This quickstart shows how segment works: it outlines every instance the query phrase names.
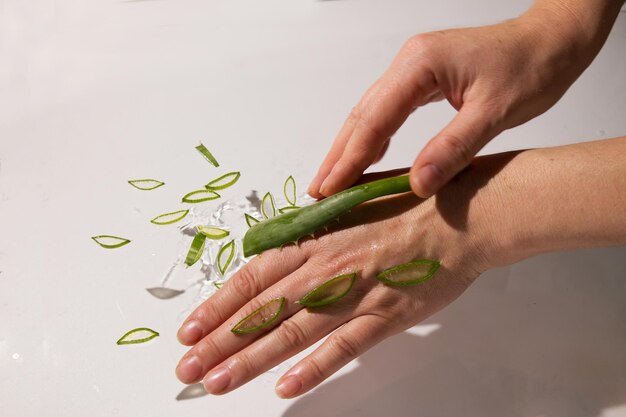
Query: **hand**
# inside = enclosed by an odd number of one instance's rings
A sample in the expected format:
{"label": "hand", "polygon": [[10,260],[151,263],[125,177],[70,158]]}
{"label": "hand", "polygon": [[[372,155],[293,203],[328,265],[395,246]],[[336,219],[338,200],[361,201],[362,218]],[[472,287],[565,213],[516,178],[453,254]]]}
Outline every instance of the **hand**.
{"label": "hand", "polygon": [[415,193],[424,198],[432,195],[468,164],[483,146],[502,131],[523,123],[541,114],[554,105],[592,60],[602,45],[619,10],[620,0],[592,0],[558,1],[541,1],[519,18],[492,26],[442,31],[418,35],[408,40],[384,75],[370,88],[351,112],[309,188],[309,194],[317,198],[331,195],[353,184],[370,165],[383,157],[392,136],[416,108],[444,97],[458,112],[452,121],[430,140],[417,157],[411,169],[411,186]]}

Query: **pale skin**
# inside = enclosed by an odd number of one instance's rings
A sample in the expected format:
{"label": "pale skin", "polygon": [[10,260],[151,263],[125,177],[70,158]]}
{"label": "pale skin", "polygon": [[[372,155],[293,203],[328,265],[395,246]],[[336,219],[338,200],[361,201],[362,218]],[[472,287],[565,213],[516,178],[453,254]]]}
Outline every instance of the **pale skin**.
{"label": "pale skin", "polygon": [[[415,325],[456,299],[481,273],[493,267],[511,264],[539,253],[587,247],[626,244],[626,137],[582,144],[473,158],[480,148],[500,132],[520,124],[548,110],[593,60],[603,43],[623,1],[607,0],[539,0],[521,17],[498,25],[418,35],[407,42],[385,75],[373,85],[353,111],[308,190],[318,198],[333,194],[357,182],[366,168],[383,155],[392,135],[416,108],[444,97],[459,111],[455,119],[425,146],[410,169],[413,193],[385,198],[358,207],[327,232],[293,246],[267,251],[250,262],[187,318],[178,333],[180,342],[191,347],[175,369],[179,379],[188,384],[202,380],[207,391],[215,395],[230,392],[330,334],[323,344],[285,373],[277,382],[277,395],[289,399],[309,391],[353,359],[382,340]],[[386,286],[374,279],[379,271],[418,258],[437,259],[443,265],[432,280],[418,286],[398,288]],[[359,275],[351,292],[338,303],[315,310],[303,308],[293,302],[332,277],[356,271]],[[238,336],[229,330],[241,319],[271,299],[283,296],[289,300],[276,323],[256,333]]]}
{"label": "pale skin", "polygon": [[[456,299],[484,270],[513,263],[538,253],[586,247],[626,244],[626,162],[626,137],[616,139],[478,158],[434,197],[424,200],[410,193],[364,204],[345,217],[328,232],[295,246],[270,250],[255,258],[234,276],[214,295],[195,310],[181,327],[177,336],[184,345],[194,346],[183,356],[176,371],[181,382],[192,383],[202,380],[207,391],[213,394],[223,394],[235,389],[330,334],[323,344],[285,373],[278,381],[276,391],[279,396],[289,398],[304,394],[378,342],[418,323]],[[441,260],[442,267],[432,279],[421,285],[400,288],[383,285],[374,278],[379,271],[418,258]],[[335,275],[358,271],[358,278],[351,292],[338,303],[316,309],[305,309],[293,302]],[[230,329],[241,319],[268,301],[281,296],[289,300],[278,321],[259,332],[247,335],[234,335]]]}

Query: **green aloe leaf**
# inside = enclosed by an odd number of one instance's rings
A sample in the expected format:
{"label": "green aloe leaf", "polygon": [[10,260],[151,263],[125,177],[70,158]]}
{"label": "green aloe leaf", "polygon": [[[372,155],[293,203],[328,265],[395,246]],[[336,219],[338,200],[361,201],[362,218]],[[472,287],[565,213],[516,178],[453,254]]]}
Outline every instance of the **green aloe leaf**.
{"label": "green aloe leaf", "polygon": [[200,143],[200,145],[196,146],[196,148],[210,163],[216,167],[220,167],[218,162],[212,154],[205,146],[204,144]]}
{"label": "green aloe leaf", "polygon": [[197,233],[194,237],[189,249],[185,260],[185,264],[189,267],[195,264],[199,260],[203,253],[206,240],[207,236],[201,233]]}
{"label": "green aloe leaf", "polygon": [[255,332],[268,326],[276,320],[284,308],[286,301],[285,297],[280,297],[270,301],[244,318],[235,325],[231,330],[233,333],[242,335]]}
{"label": "green aloe leaf", "polygon": [[166,183],[153,179],[139,179],[137,180],[129,180],[128,183],[135,188],[141,190],[145,191],[149,190],[153,190],[162,186]]}
{"label": "green aloe leaf", "polygon": [[180,210],[178,211],[162,214],[156,217],[149,222],[159,225],[166,225],[174,223],[179,221],[186,217],[190,210]]}
{"label": "green aloe leaf", "polygon": [[104,248],[108,249],[112,249],[121,247],[131,242],[131,240],[125,238],[109,235],[100,235],[91,237],[97,244]]}
{"label": "green aloe leaf", "polygon": [[380,281],[388,285],[395,286],[403,286],[420,284],[428,280],[436,273],[440,266],[440,262],[438,261],[425,259],[418,259],[410,262],[392,267],[385,270],[378,274],[376,278]]}
{"label": "green aloe leaf", "polygon": [[234,240],[232,240],[226,244],[219,250],[217,258],[218,268],[221,274],[224,275],[226,271],[231,264],[234,257],[235,251],[235,244]]}
{"label": "green aloe leaf", "polygon": [[240,172],[230,172],[219,177],[211,181],[205,185],[205,188],[212,190],[221,190],[229,187],[233,185],[237,182],[240,177]]}
{"label": "green aloe leaf", "polygon": [[285,180],[283,188],[284,195],[286,199],[291,206],[295,206],[296,204],[296,186],[294,178],[290,176]]}
{"label": "green aloe leaf", "polygon": [[297,303],[305,307],[319,307],[331,304],[341,299],[351,290],[356,278],[356,273],[350,273],[335,277],[319,286],[300,299]]}
{"label": "green aloe leaf", "polygon": [[155,337],[159,336],[159,333],[151,329],[147,328],[137,328],[127,332],[116,342],[118,345],[135,344],[144,343],[155,338]]}
{"label": "green aloe leaf", "polygon": [[203,189],[199,190],[193,191],[187,194],[182,198],[182,202],[187,203],[199,203],[220,198],[220,195],[214,191],[210,189]]}

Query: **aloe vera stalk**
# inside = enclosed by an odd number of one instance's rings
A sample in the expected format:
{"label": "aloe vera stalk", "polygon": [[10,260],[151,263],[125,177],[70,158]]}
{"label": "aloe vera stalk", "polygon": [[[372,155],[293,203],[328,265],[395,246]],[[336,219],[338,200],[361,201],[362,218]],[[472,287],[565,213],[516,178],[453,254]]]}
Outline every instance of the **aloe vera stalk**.
{"label": "aloe vera stalk", "polygon": [[376,276],[377,279],[387,285],[396,286],[403,286],[420,284],[428,280],[436,273],[440,266],[440,262],[438,261],[425,259],[419,259],[389,268],[383,271]]}
{"label": "aloe vera stalk", "polygon": [[218,240],[229,236],[230,232],[227,230],[213,226],[209,226],[199,225],[197,228],[198,232],[204,235],[208,238],[214,240]]}
{"label": "aloe vera stalk", "polygon": [[196,148],[210,163],[216,167],[220,167],[218,162],[212,154],[206,147],[204,144],[200,143],[200,145],[196,146]]}
{"label": "aloe vera stalk", "polygon": [[356,273],[349,273],[332,278],[319,286],[307,294],[297,302],[299,304],[305,307],[310,308],[319,307],[331,304],[341,299],[351,290],[356,278]]}
{"label": "aloe vera stalk", "polygon": [[174,223],[179,221],[186,217],[190,210],[180,210],[178,211],[162,214],[153,218],[150,222],[154,224],[161,225],[166,225]]}
{"label": "aloe vera stalk", "polygon": [[255,224],[260,222],[261,221],[252,216],[246,213],[245,214],[245,219],[248,226],[251,227]]}
{"label": "aloe vera stalk", "polygon": [[275,321],[282,311],[286,302],[285,297],[280,297],[270,301],[241,320],[231,329],[231,332],[242,335],[252,333],[266,327]]}
{"label": "aloe vera stalk", "polygon": [[144,343],[160,335],[159,333],[151,329],[147,328],[137,328],[127,332],[116,342],[118,345],[135,344]]}
{"label": "aloe vera stalk", "polygon": [[118,248],[132,242],[128,239],[110,235],[99,235],[91,237],[97,244],[106,249],[111,249]]}
{"label": "aloe vera stalk", "polygon": [[232,262],[235,252],[235,243],[233,239],[225,245],[219,250],[217,257],[218,268],[221,274],[224,275],[226,271]]}
{"label": "aloe vera stalk", "polygon": [[191,244],[185,260],[185,264],[189,267],[193,265],[199,260],[203,253],[206,240],[207,236],[201,233],[197,233],[194,238]]}
{"label": "aloe vera stalk", "polygon": [[211,181],[205,185],[205,189],[216,190],[221,190],[229,187],[233,185],[237,182],[240,177],[240,172],[230,172],[223,175]]}
{"label": "aloe vera stalk", "polygon": [[248,257],[292,242],[297,242],[301,237],[312,234],[355,206],[362,203],[382,196],[407,192],[411,191],[408,175],[383,179],[359,185],[343,191],[309,206],[303,207],[256,224],[249,229],[245,235],[243,241],[244,256]]}
{"label": "aloe vera stalk", "polygon": [[187,194],[182,198],[182,202],[187,203],[199,203],[220,198],[220,195],[211,189],[204,189],[200,190],[193,191]]}
{"label": "aloe vera stalk", "polygon": [[290,175],[285,181],[283,187],[283,192],[286,199],[288,203],[292,206],[296,206],[296,186],[294,178]]}
{"label": "aloe vera stalk", "polygon": [[135,188],[144,191],[153,190],[162,186],[166,184],[164,182],[153,179],[140,179],[136,180],[129,180],[128,183]]}

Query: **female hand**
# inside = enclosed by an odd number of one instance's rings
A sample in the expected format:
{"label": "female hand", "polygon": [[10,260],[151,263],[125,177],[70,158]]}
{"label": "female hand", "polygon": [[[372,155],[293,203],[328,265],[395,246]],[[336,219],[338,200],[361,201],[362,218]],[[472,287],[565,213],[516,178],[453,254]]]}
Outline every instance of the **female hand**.
{"label": "female hand", "polygon": [[350,114],[309,187],[309,194],[317,198],[331,195],[353,184],[371,164],[382,158],[391,137],[416,108],[444,97],[458,112],[452,121],[430,140],[417,157],[411,169],[411,187],[420,197],[429,197],[467,165],[483,146],[502,131],[523,123],[543,113],[556,103],[569,87],[591,62],[603,44],[624,0],[539,0],[528,12],[516,19],[492,26],[441,31],[417,35],[406,42],[387,71],[365,94]]}

